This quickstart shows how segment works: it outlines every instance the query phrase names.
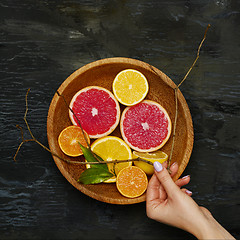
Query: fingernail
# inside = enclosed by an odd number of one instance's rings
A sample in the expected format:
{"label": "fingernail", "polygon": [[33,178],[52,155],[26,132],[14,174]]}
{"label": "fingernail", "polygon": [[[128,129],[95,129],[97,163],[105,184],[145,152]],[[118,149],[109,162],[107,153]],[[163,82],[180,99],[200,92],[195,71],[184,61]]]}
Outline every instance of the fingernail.
{"label": "fingernail", "polygon": [[163,168],[161,163],[156,161],[157,162],[153,162],[155,163],[153,164],[156,171],[158,172],[162,171]]}
{"label": "fingernail", "polygon": [[170,166],[173,166],[178,163],[176,162],[175,162]]}
{"label": "fingernail", "polygon": [[188,190],[186,190],[187,195],[188,194],[192,194],[192,192]]}
{"label": "fingernail", "polygon": [[183,177],[181,178],[184,179],[190,177],[190,175],[187,175]]}

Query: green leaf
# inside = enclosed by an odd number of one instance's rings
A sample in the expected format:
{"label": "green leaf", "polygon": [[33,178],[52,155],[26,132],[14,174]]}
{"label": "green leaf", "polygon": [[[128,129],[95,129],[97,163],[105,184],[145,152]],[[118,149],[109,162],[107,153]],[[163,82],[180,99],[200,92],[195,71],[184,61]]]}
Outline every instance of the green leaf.
{"label": "green leaf", "polygon": [[[98,160],[101,161],[104,161],[101,157],[94,153],[93,155],[93,153],[90,149],[84,146],[79,143],[80,146],[84,156],[88,163],[89,162],[98,162]],[[91,168],[96,168],[103,169],[107,171],[108,171],[108,167],[107,164],[91,164]],[[98,159],[97,161],[96,156]]]}
{"label": "green leaf", "polygon": [[81,174],[79,180],[78,178],[78,182],[80,182],[84,184],[95,184],[100,183],[114,176],[113,175],[113,174],[108,171],[105,170],[100,168],[91,168],[87,169]]}

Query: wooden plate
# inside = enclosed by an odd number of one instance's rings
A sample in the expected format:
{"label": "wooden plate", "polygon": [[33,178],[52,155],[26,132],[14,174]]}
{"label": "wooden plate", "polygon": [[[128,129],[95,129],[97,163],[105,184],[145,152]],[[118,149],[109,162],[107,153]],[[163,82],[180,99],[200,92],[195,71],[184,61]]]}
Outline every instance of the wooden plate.
{"label": "wooden plate", "polygon": [[[65,80],[57,91],[64,96],[68,104],[69,104],[74,94],[81,89],[87,86],[95,85],[100,86],[112,91],[112,83],[115,76],[122,70],[131,68],[142,72],[148,80],[149,84],[149,92],[146,98],[160,103],[168,112],[172,122],[174,122],[175,110],[174,90],[175,86],[171,79],[158,69],[148,64],[138,60],[126,58],[108,58],[87,64],[76,71]],[[105,183],[94,185],[84,185],[76,182],[85,167],[81,165],[67,163],[53,155],[54,161],[62,174],[72,185],[83,193],[97,200],[113,204],[132,204],[145,201],[145,194],[139,197],[131,199],[123,197],[117,190],[115,183],[109,184]],[[191,115],[187,104],[181,92],[178,90],[178,115],[175,142],[172,162],[178,161],[179,166],[179,170],[174,179],[178,179],[188,164],[193,145],[193,128]],[[83,156],[76,158],[67,157],[60,149],[58,145],[58,137],[61,131],[67,126],[72,125],[68,113],[68,108],[62,98],[55,94],[49,108],[47,123],[47,133],[49,145],[52,152],[66,159],[84,161]],[[169,155],[172,143],[172,135],[162,149]],[[121,137],[119,126],[111,135]],[[121,106],[122,111],[125,106]]]}

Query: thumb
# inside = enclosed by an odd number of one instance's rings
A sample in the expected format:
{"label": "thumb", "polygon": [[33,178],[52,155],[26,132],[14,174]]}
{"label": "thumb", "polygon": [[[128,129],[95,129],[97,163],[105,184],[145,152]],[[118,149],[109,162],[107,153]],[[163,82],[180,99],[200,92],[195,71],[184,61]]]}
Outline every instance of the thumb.
{"label": "thumb", "polygon": [[172,179],[166,168],[163,167],[162,164],[156,161],[153,165],[154,165],[155,173],[158,179],[164,188],[168,195],[169,196],[173,194],[175,192],[179,190],[178,188]]}

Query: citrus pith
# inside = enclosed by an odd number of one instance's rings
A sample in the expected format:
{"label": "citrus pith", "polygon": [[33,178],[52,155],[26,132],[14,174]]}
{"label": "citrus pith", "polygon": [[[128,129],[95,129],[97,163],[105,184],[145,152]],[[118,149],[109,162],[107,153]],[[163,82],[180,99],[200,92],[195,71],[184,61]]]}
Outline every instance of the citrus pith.
{"label": "citrus pith", "polygon": [[87,132],[90,138],[98,138],[106,136],[110,134],[117,126],[119,122],[120,116],[120,107],[118,102],[112,93],[108,90],[102,87],[96,86],[89,86],[78,91],[73,97],[71,101],[69,106],[73,111],[69,110],[69,115],[71,120],[74,125],[81,125],[83,129]]}
{"label": "citrus pith", "polygon": [[145,76],[140,72],[136,70],[132,69],[127,69],[118,73],[113,82],[113,92],[118,101],[124,105],[129,106],[131,106],[136,104],[142,101],[146,96],[148,92],[149,88],[148,82]]}
{"label": "citrus pith", "polygon": [[[159,150],[154,152],[149,153],[133,151],[133,158],[140,158],[146,160],[147,160],[153,163],[156,161],[163,163],[163,162],[168,160],[168,155],[165,153]],[[151,165],[145,162],[141,161],[134,161],[134,165],[135,165],[142,169],[146,174],[151,175],[154,173],[154,167]]]}
{"label": "citrus pith", "polygon": [[154,101],[144,100],[138,104],[134,106],[128,107],[124,110],[121,117],[120,126],[122,136],[126,143],[133,149],[140,152],[151,152],[155,151],[159,149],[166,143],[170,136],[171,132],[171,121],[169,116],[166,110],[158,103]]}
{"label": "citrus pith", "polygon": [[[101,138],[94,141],[91,146],[91,150],[99,156],[104,160],[106,161],[115,160],[125,160],[132,159],[132,152],[128,145],[121,139],[117,137],[113,136],[108,136]],[[116,174],[117,175],[120,171],[122,169],[128,166],[132,166],[132,162],[123,162],[121,163],[115,163],[117,164],[109,163],[108,165],[109,171]],[[116,178],[115,176],[105,181],[106,182],[116,182]]]}
{"label": "citrus pith", "polygon": [[83,154],[81,149],[79,143],[86,147],[87,147],[87,141],[89,144],[90,142],[90,141],[89,137],[85,131],[85,138],[82,131],[80,127],[76,126],[72,125],[74,126],[69,126],[62,130],[60,134],[59,133],[58,141],[60,149],[67,155],[70,156],[75,157],[79,156]]}
{"label": "citrus pith", "polygon": [[147,177],[144,171],[138,167],[134,166],[128,166],[130,167],[123,168],[119,173],[117,177],[116,185],[119,192],[124,196],[129,198],[133,198],[141,196],[146,190],[147,189],[148,181]]}

